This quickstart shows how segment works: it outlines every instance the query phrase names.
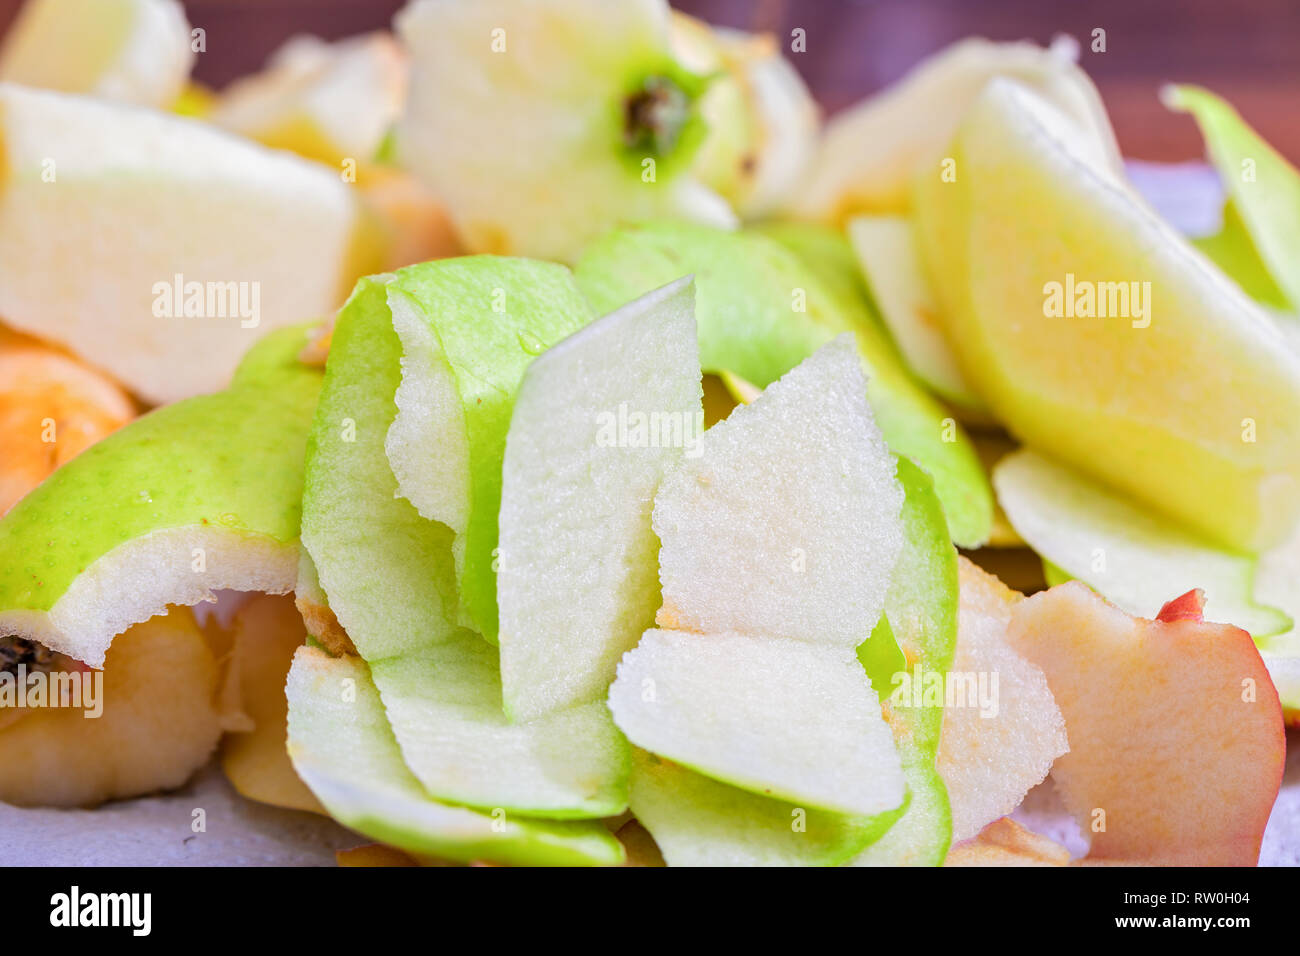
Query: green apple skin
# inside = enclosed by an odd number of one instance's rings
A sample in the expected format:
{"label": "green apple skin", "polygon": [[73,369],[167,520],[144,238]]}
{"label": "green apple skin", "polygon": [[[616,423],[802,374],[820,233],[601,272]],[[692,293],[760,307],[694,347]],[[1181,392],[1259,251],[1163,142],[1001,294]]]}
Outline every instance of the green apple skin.
{"label": "green apple skin", "polygon": [[1241,287],[1252,298],[1271,309],[1285,311],[1293,309],[1285,293],[1279,288],[1262,259],[1234,201],[1229,199],[1223,209],[1223,224],[1219,232],[1209,236],[1193,238],[1191,243],[1207,256]]}
{"label": "green apple skin", "polygon": [[[903,513],[906,535],[904,549],[895,568],[885,613],[872,636],[859,647],[858,655],[883,701],[894,688],[894,675],[904,672],[945,673],[950,669],[956,645],[958,596],[957,554],[949,540],[945,518],[931,479],[914,463],[900,455],[897,474],[906,494]],[[889,714],[912,799],[901,819],[851,861],[854,866],[940,866],[947,853],[953,832],[947,791],[935,765],[942,725],[942,708],[892,705]]]}
{"label": "green apple skin", "polygon": [[288,751],[298,773],[335,819],[366,836],[407,851],[458,862],[488,861],[508,865],[618,865],[626,858],[622,847],[602,823],[537,820],[498,811],[489,813],[438,802],[428,795],[406,766],[365,663],[355,658],[332,658],[315,647],[299,649],[287,680],[288,714]]}
{"label": "green apple skin", "polygon": [[[373,661],[416,649],[455,633],[456,596],[449,527],[422,518],[405,498],[401,498],[385,452],[385,437],[397,410],[392,400],[401,378],[401,346],[387,304],[387,276],[363,278],[338,316],[318,404],[307,447],[301,536],[332,609],[361,656]],[[403,560],[392,559],[399,542]]]}
{"label": "green apple skin", "polygon": [[197,533],[207,545],[254,550],[272,564],[285,563],[285,581],[266,566],[243,573],[216,567],[206,569],[222,578],[212,587],[292,588],[288,567],[296,564],[307,435],[321,382],[320,371],[301,364],[296,357],[306,343],[310,326],[305,324],[272,332],[247,353],[228,390],[181,401],[155,410],[87,449],[27,496],[0,521],[0,626],[28,634],[56,649],[99,667],[112,637],[128,625],[161,612],[167,603],[190,603],[187,589],[203,577],[189,566],[166,569],[175,576],[176,594],[170,597],[160,582],[157,607],[135,607],[142,594],[73,595],[100,608],[72,615],[80,629],[73,637],[49,615],[82,574],[93,568],[108,580],[128,581],[131,567],[116,568],[113,552],[121,546],[148,547],[140,540],[156,532]]}
{"label": "green apple skin", "polygon": [[[907,810],[908,803],[893,811],[868,818],[850,817],[798,806],[722,783],[638,748],[633,748],[630,799],[632,812],[653,835],[669,866],[833,866],[843,864],[891,828]],[[803,830],[793,826],[802,820]]]}
{"label": "green apple skin", "polygon": [[[427,274],[427,286],[445,276],[447,289],[482,278],[482,303],[490,302],[492,288],[512,288],[537,270],[513,260],[472,258],[429,264],[407,272],[362,280],[338,317],[307,454],[302,537],[330,606],[360,655],[369,662],[398,742],[427,793],[463,804],[572,817],[618,813],[626,803],[626,745],[605,714],[562,712],[546,727],[508,725],[500,706],[501,687],[495,652],[473,632],[457,625],[457,593],[451,528],[424,517],[398,491],[386,451],[386,437],[397,411],[394,398],[402,376],[402,345],[392,321],[391,296],[407,296],[451,311],[457,304],[411,282],[412,272]],[[585,771],[584,780],[568,781],[553,770],[545,805],[530,805],[511,756],[521,753],[520,767],[534,767],[546,753],[560,766]],[[436,683],[421,678],[431,671],[456,675],[438,701],[425,699]],[[466,773],[446,773],[457,752]],[[567,749],[576,747],[596,762],[571,759]],[[585,303],[572,291],[577,317],[586,316]],[[501,465],[498,457],[492,468],[499,496]],[[459,346],[471,348],[468,330]],[[535,264],[563,274],[563,267]],[[510,368],[507,354],[497,372]],[[482,305],[466,310],[481,316]],[[494,381],[485,369],[482,381]]]}
{"label": "green apple skin", "polygon": [[497,649],[470,632],[462,631],[426,649],[370,662],[371,677],[378,689],[405,763],[433,798],[460,805],[554,819],[593,819],[614,816],[627,809],[629,764],[628,743],[613,722],[608,708],[599,700],[565,706],[531,720],[511,723],[503,711],[501,678]]}
{"label": "green apple skin", "polygon": [[1291,311],[1300,311],[1300,172],[1254,131],[1227,101],[1198,86],[1169,86],[1162,91],[1162,100],[1172,109],[1190,113],[1199,125],[1211,158],[1230,197],[1225,228],[1241,227],[1238,233],[1254,249],[1253,261],[1263,267],[1264,276],[1255,275],[1252,285],[1266,293],[1280,293]]}
{"label": "green apple skin", "polygon": [[[660,607],[659,543],[651,524],[652,503],[663,476],[698,444],[703,427],[702,392],[691,280],[682,279],[599,319],[540,356],[525,373],[511,419],[503,466],[498,577],[502,701],[511,720],[527,720],[575,703],[604,700],[620,658],[638,643]],[[649,442],[650,448],[622,447],[602,439],[600,422],[618,408],[665,416],[682,424],[680,442]]]}
{"label": "green apple skin", "polygon": [[761,388],[776,380],[839,333],[853,331],[868,378],[868,397],[881,430],[893,451],[913,457],[934,476],[946,510],[953,539],[964,546],[976,546],[987,539],[993,520],[992,492],[971,443],[942,406],[908,375],[888,335],[869,311],[851,249],[841,235],[821,227],[794,224],[772,229],[773,236],[681,224],[657,223],[614,230],[588,247],[575,270],[579,285],[597,311],[606,311],[690,272],[695,275],[701,361],[704,372],[731,372]]}
{"label": "green apple skin", "polygon": [[474,256],[430,262],[398,271],[388,287],[388,296],[403,295],[413,302],[431,326],[453,375],[463,411],[469,458],[470,494],[469,516],[456,561],[463,624],[470,624],[490,642],[496,644],[499,620],[496,596],[496,571],[503,460],[511,416],[524,372],[536,357],[557,342],[587,325],[594,317],[565,266],[529,260],[494,256]]}

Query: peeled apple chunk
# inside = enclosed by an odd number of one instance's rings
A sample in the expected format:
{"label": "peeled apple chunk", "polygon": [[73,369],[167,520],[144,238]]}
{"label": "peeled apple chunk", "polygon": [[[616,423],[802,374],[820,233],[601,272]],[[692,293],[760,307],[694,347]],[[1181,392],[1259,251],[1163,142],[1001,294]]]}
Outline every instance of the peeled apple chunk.
{"label": "peeled apple chunk", "polygon": [[0,522],[0,631],[39,641],[54,650],[99,668],[114,636],[174,604],[191,605],[211,598],[214,590],[229,589],[285,593],[293,589],[297,575],[304,450],[322,375],[296,359],[307,339],[306,325],[274,332],[250,351],[227,391],[179,402],[145,415],[82,452],[19,502]]}
{"label": "peeled apple chunk", "polygon": [[895,460],[883,442],[867,404],[863,377],[850,336],[834,340],[765,390],[762,395],[704,433],[701,455],[685,459],[666,477],[655,499],[652,525],[662,544],[659,563],[664,603],[656,618],[660,627],[707,633],[730,631],[798,639],[852,651],[869,636],[881,612],[904,537],[900,516],[904,495],[895,477]]}
{"label": "peeled apple chunk", "polygon": [[603,700],[620,658],[652,623],[659,603],[658,541],[651,527],[651,502],[665,471],[684,456],[697,453],[703,430],[700,376],[691,280],[682,279],[621,308],[549,349],[528,367],[519,389],[506,444],[502,482],[498,583],[502,683],[505,711],[515,719],[529,719],[570,704]]}
{"label": "peeled apple chunk", "polygon": [[[62,707],[25,708],[0,729],[0,800],[22,806],[88,806],[180,786],[209,759],[222,733],[215,702],[219,678],[218,665],[190,610],[182,606],[130,628],[115,641],[92,690],[103,713],[87,717],[95,708],[69,706],[66,696]],[[84,681],[91,673],[59,667],[58,672],[73,675],[81,685],[81,704],[88,705]],[[33,675],[29,667],[27,675],[29,695]]]}
{"label": "peeled apple chunk", "polygon": [[446,200],[468,250],[572,261],[588,240],[618,222],[667,217],[730,225],[735,219],[726,202],[693,179],[690,166],[706,131],[697,100],[708,83],[674,60],[668,41],[669,7],[663,0],[474,0],[421,0],[408,6],[396,19],[397,32],[413,56],[408,105],[397,127],[397,158]]}
{"label": "peeled apple chunk", "polygon": [[602,823],[532,820],[502,811],[487,813],[433,801],[406,767],[365,664],[354,658],[331,658],[320,650],[304,647],[297,652],[287,681],[288,715],[288,749],[295,769],[335,819],[368,837],[412,853],[465,862],[482,861],[516,865],[616,865],[624,861],[624,849]]}
{"label": "peeled apple chunk", "polygon": [[1253,552],[1277,542],[1289,531],[1300,509],[1300,359],[1268,316],[1099,162],[1059,112],[1020,85],[999,78],[988,85],[962,123],[949,149],[959,171],[954,182],[943,182],[938,171],[918,178],[917,219],[925,258],[942,303],[946,332],[964,372],[1000,422],[1023,443],[1076,468],[1229,548]]}
{"label": "peeled apple chunk", "polygon": [[705,372],[730,373],[761,389],[772,383],[840,333],[852,331],[867,379],[866,394],[880,429],[891,449],[913,459],[933,475],[955,542],[973,548],[987,540],[992,520],[992,492],[972,445],[945,408],[910,376],[888,335],[870,313],[853,251],[842,235],[826,227],[803,223],[773,223],[760,230],[731,232],[695,225],[659,222],[615,229],[587,247],[576,269],[577,282],[596,310],[606,312],[688,273],[694,274],[701,365]]}
{"label": "peeled apple chunk", "polygon": [[286,149],[334,166],[350,159],[357,166],[372,161],[403,105],[406,88],[407,65],[405,53],[390,35],[379,32],[329,43],[312,36],[294,36],[271,56],[266,69],[227,86],[207,118],[211,123],[279,149]]}
{"label": "peeled apple chunk", "polygon": [[1054,782],[1067,808],[1091,837],[1090,862],[1215,866],[1256,864],[1263,833],[1281,782],[1286,746],[1281,709],[1276,692],[1250,635],[1236,627],[1186,618],[1169,622],[1131,617],[1079,582],[1068,582],[1019,602],[1011,611],[1010,643],[1043,671],[1068,727],[1071,748],[1053,767]]}
{"label": "peeled apple chunk", "polygon": [[795,805],[721,783],[640,749],[633,748],[630,805],[637,819],[651,832],[668,866],[835,866],[886,832],[898,817],[894,812],[870,818],[850,817]]}
{"label": "peeled apple chunk", "polygon": [[526,368],[552,345],[587,325],[593,316],[568,270],[562,265],[495,256],[474,256],[428,263],[399,271],[387,286],[387,305],[402,345],[402,381],[393,398],[398,408],[384,444],[401,493],[424,517],[447,525],[455,534],[453,547],[460,598],[459,621],[496,643],[498,624],[496,572],[503,461],[513,406]]}
{"label": "peeled apple chunk", "polygon": [[996,43],[978,37],[960,41],[921,63],[895,85],[830,119],[813,162],[806,172],[804,189],[797,193],[792,209],[798,216],[839,222],[856,212],[903,212],[908,209],[913,175],[927,163],[940,161],[951,136],[982,89],[995,77],[1009,77],[1028,87],[1064,113],[1117,171],[1122,163],[1114,135],[1097,90],[1077,64],[1077,43],[1059,39],[1046,49],[1028,42]]}
{"label": "peeled apple chunk", "polygon": [[224,388],[244,352],[269,331],[334,311],[350,285],[380,255],[358,199],[340,177],[318,165],[238,139],[192,119],[0,83],[0,314],[10,326],[63,346],[105,370],[148,403],[163,403]]}
{"label": "peeled apple chunk", "polygon": [[637,745],[715,779],[799,805],[864,817],[895,809],[902,804],[906,790],[891,731],[880,717],[880,701],[851,649],[812,646],[800,641],[726,633],[702,634],[651,629],[621,663],[608,700],[618,726]]}
{"label": "peeled apple chunk", "polygon": [[1292,623],[1283,611],[1257,602],[1254,593],[1258,558],[1224,550],[1092,482],[1073,471],[1029,450],[1017,450],[1000,461],[993,475],[1000,502],[1019,535],[1045,559],[1068,576],[1084,581],[1121,609],[1137,616],[1153,617],[1169,596],[1199,587],[1206,592],[1206,615],[1209,620],[1235,624],[1259,639],[1288,630]]}
{"label": "peeled apple chunk", "polygon": [[1066,713],[1064,720],[1046,677],[1027,652],[1012,644],[1008,633],[1013,613],[1023,597],[964,558],[959,560],[960,596],[956,653],[942,690],[954,687],[955,705],[945,702],[937,765],[946,785],[951,804],[954,843],[971,839],[991,822],[1017,808],[1028,791],[1046,778],[1055,761],[1070,749],[1075,732]]}
{"label": "peeled apple chunk", "polygon": [[1172,109],[1191,113],[1202,131],[1211,160],[1217,168],[1235,214],[1269,276],[1288,299],[1292,311],[1300,311],[1300,172],[1253,130],[1227,101],[1197,86],[1169,86],[1162,90],[1162,101]]}
{"label": "peeled apple chunk", "polygon": [[25,0],[0,49],[0,81],[164,109],[177,100],[186,85],[195,57],[190,29],[182,5],[174,0]]}
{"label": "peeled apple chunk", "polygon": [[[553,816],[601,816],[621,812],[626,804],[626,746],[601,702],[559,710],[536,721],[510,724],[503,713],[497,652],[477,635],[456,625],[458,603],[451,528],[423,517],[399,494],[384,446],[397,408],[393,401],[402,380],[402,352],[390,303],[411,301],[401,284],[415,270],[446,279],[446,290],[475,287],[464,283],[477,274],[486,284],[461,304],[449,297],[440,308],[446,322],[463,321],[467,329],[497,283],[505,283],[521,323],[536,305],[546,317],[546,299],[515,295],[517,285],[541,297],[565,273],[562,267],[487,258],[433,263],[397,274],[363,280],[337,320],[309,447],[302,535],[328,606],[358,652],[367,659],[407,765],[433,796],[461,803]],[[505,398],[482,384],[484,415]],[[311,600],[311,575],[304,574],[304,594]],[[511,367],[504,358],[494,372],[500,376]],[[478,360],[491,363],[493,352],[486,348]],[[493,466],[500,482],[500,457]]]}

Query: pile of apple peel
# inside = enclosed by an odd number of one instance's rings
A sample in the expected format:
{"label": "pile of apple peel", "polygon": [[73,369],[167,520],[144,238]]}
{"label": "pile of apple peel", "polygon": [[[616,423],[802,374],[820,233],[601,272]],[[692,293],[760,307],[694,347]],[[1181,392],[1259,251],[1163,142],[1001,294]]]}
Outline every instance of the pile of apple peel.
{"label": "pile of apple peel", "polygon": [[[1283,774],[1287,724],[1300,710],[1300,287],[1294,218],[1300,176],[1212,93],[1171,86],[1165,102],[1196,116],[1227,192],[1222,233],[1188,238],[1163,219],[1129,183],[1102,104],[1071,47],[963,41],[822,128],[807,91],[772,39],[712,28],[653,1],[416,0],[387,33],[333,43],[296,39],[260,73],[217,95],[186,84],[191,55],[142,66],[138,44],[181,42],[184,15],[163,0],[131,0],[80,71],[41,56],[71,0],[36,0],[0,54],[0,335],[0,512],[0,670],[104,670],[104,717],[65,710],[0,710],[0,801],[77,807],[179,786],[216,753],[234,788],[252,800],[327,815],[376,843],[339,861],[543,865],[1254,865]],[[1081,857],[1012,819],[1028,792],[1049,780],[1088,849]],[[218,316],[189,315],[185,276],[245,276],[266,294]],[[122,237],[89,253],[73,239],[112,221]]]}

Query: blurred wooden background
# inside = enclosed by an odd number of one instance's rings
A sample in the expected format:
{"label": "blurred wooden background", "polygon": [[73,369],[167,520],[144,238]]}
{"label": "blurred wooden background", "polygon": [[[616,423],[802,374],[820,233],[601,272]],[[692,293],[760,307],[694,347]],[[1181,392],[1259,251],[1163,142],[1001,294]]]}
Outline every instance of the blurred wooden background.
{"label": "blurred wooden background", "polygon": [[[786,38],[796,26],[806,30],[807,52],[791,56],[828,112],[838,109],[892,81],[923,56],[962,36],[977,34],[1004,40],[1027,38],[1046,43],[1059,32],[1077,37],[1083,49],[1082,64],[1099,85],[1126,155],[1145,159],[1176,160],[1199,157],[1202,146],[1189,118],[1168,113],[1157,100],[1158,87],[1166,81],[1195,81],[1229,97],[1251,124],[1293,161],[1300,164],[1300,0],[765,0],[676,0],[675,6],[716,23],[773,31]],[[279,42],[299,31],[332,38],[386,26],[403,0],[185,0],[190,20],[207,31],[207,52],[200,57],[196,77],[216,87],[258,67]],[[1107,52],[1090,53],[1087,43],[1095,27],[1106,30]],[[12,20],[21,0],[0,0],[0,31]]]}

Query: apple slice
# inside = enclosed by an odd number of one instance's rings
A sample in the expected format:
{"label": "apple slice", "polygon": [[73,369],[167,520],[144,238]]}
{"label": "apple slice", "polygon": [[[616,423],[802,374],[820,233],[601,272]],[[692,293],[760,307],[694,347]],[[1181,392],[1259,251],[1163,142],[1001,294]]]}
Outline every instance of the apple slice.
{"label": "apple slice", "polygon": [[302,646],[307,635],[293,601],[286,596],[256,595],[236,610],[233,621],[233,643],[226,680],[232,684],[242,711],[252,722],[251,729],[226,734],[221,745],[222,770],[238,792],[246,798],[281,807],[321,813],[326,812],[295,772],[286,751],[287,706],[284,686],[295,651]]}
{"label": "apple slice", "polygon": [[366,836],[411,853],[467,862],[479,860],[522,865],[615,865],[624,861],[622,845],[598,822],[542,821],[496,811],[490,814],[437,802],[430,798],[404,764],[381,703],[364,663],[354,658],[331,658],[320,650],[304,647],[296,653],[286,686],[288,702],[288,750],[297,771],[334,818]]}
{"label": "apple slice", "polygon": [[827,126],[816,156],[805,177],[806,188],[797,195],[793,210],[801,217],[839,222],[854,213],[904,212],[908,207],[912,178],[925,163],[940,161],[951,135],[982,89],[996,76],[1012,77],[1046,99],[1078,126],[1078,136],[1088,138],[1112,168],[1119,170],[1123,163],[1097,89],[1077,64],[1077,44],[1067,38],[1058,39],[1048,50],[1030,43],[996,43],[974,37],[959,42],[921,63],[895,85],[834,117]]}
{"label": "apple slice", "polygon": [[1257,134],[1225,100],[1198,86],[1170,86],[1163,88],[1160,98],[1170,109],[1191,113],[1202,131],[1209,154],[1228,193],[1232,210],[1271,279],[1285,295],[1292,310],[1300,310],[1300,223],[1295,212],[1300,206],[1300,172]]}
{"label": "apple slice", "polygon": [[1071,859],[1068,849],[1045,837],[1028,830],[1009,817],[1001,817],[988,825],[974,838],[953,847],[944,862],[945,867],[1013,867],[1068,866]]}
{"label": "apple slice", "polygon": [[550,346],[587,325],[592,316],[567,269],[556,264],[481,255],[436,262],[401,271],[387,287],[387,304],[402,345],[402,381],[395,394],[397,412],[384,445],[401,494],[413,503],[423,517],[446,524],[455,534],[453,546],[460,599],[459,622],[476,630],[494,644],[497,639],[496,567],[503,459],[511,414],[523,374],[532,361]]}
{"label": "apple slice", "polygon": [[1027,792],[1046,778],[1055,761],[1069,750],[1074,736],[1067,740],[1068,714],[1064,720],[1044,674],[1027,652],[1013,645],[1008,634],[1012,615],[1023,597],[963,558],[959,561],[960,599],[956,654],[942,690],[965,698],[945,707],[937,763],[951,801],[954,842],[974,838],[984,826],[1016,808]]}
{"label": "apple slice", "polygon": [[[865,401],[861,371],[847,335],[825,347],[704,435],[701,457],[684,459],[665,479],[655,499],[653,525],[661,541],[660,568],[665,604],[657,618],[664,631],[649,631],[623,660],[609,697],[616,722],[635,744],[742,788],[860,817],[892,812],[902,806],[906,792],[898,755],[878,701],[854,652],[879,617],[888,578],[871,559],[892,570],[901,543],[900,498],[893,458],[879,441]],[[756,526],[753,502],[765,502],[765,520]],[[836,576],[847,571],[855,582],[836,587]],[[838,613],[828,617],[820,605],[830,600]],[[766,459],[775,447],[783,450],[780,461]]]}
{"label": "apple slice", "polygon": [[406,54],[393,37],[382,31],[329,43],[313,36],[300,35],[293,37],[272,54],[264,71],[242,78],[224,89],[207,118],[213,124],[279,149],[285,149],[336,167],[347,159],[358,165],[372,161],[401,110],[405,99],[407,76]]}
{"label": "apple slice", "polygon": [[249,143],[190,119],[73,96],[0,83],[0,314],[10,326],[63,346],[101,367],[151,404],[223,389],[244,352],[266,333],[334,310],[357,274],[365,274],[382,252],[353,189],[321,166]]}
{"label": "apple slice", "polygon": [[0,48],[0,81],[164,109],[178,98],[186,84],[195,59],[190,28],[182,5],[174,0],[26,0]]}
{"label": "apple slice", "polygon": [[62,352],[27,337],[0,329],[0,452],[0,516],[7,512],[20,498],[81,451],[134,418],[137,410],[128,396],[109,379]]}
{"label": "apple slice", "polygon": [[[904,671],[910,680],[924,680],[927,672],[945,673],[950,667],[957,637],[958,559],[949,537],[946,519],[930,477],[908,459],[899,457],[897,477],[906,494],[902,514],[905,531],[904,546],[893,573],[884,614],[868,639],[856,652],[878,694],[897,686]],[[892,728],[909,791],[909,799],[903,816],[849,862],[855,866],[935,865],[942,863],[952,837],[951,814],[946,789],[935,764],[942,722],[942,707],[897,706],[891,701],[882,705],[885,718]],[[746,382],[724,372],[728,387],[743,405],[753,401],[758,393]],[[797,232],[821,228],[800,224],[781,224]],[[634,763],[633,794],[637,790]],[[897,620],[898,634],[890,625]]]}
{"label": "apple slice", "polygon": [[[317,574],[316,585],[358,654],[373,661],[423,647],[455,632],[456,599],[450,528],[423,518],[399,492],[385,452],[385,439],[396,413],[393,397],[401,380],[401,343],[394,329],[387,298],[388,275],[362,280],[338,316],[332,336],[328,364],[308,443],[302,510],[302,541]],[[404,560],[394,560],[394,542],[400,542]],[[305,593],[314,593],[307,576]]]}
{"label": "apple slice", "polygon": [[1020,440],[1230,548],[1253,552],[1281,540],[1300,514],[1300,358],[1261,309],[1162,220],[1095,155],[1063,116],[1030,90],[999,78],[976,101],[949,148],[959,171],[954,182],[943,182],[939,170],[918,178],[918,221],[926,263],[940,297],[945,328],[964,372],[999,420]]}
{"label": "apple slice", "polygon": [[934,475],[954,539],[965,546],[978,546],[988,537],[993,495],[968,439],[945,409],[908,374],[890,340],[869,313],[858,267],[846,239],[830,230],[804,224],[766,227],[767,236],[749,232],[730,233],[698,226],[662,223],[620,229],[605,236],[587,248],[575,272],[580,286],[597,311],[607,311],[691,272],[695,276],[701,364],[705,371],[732,373],[762,389],[841,332],[854,331],[862,363],[868,376],[867,395],[884,436],[894,451],[911,457]]}
{"label": "apple slice", "polygon": [[668,41],[669,8],[663,0],[513,2],[509,0],[480,0],[470,5],[426,0],[408,6],[396,19],[397,31],[413,56],[410,95],[396,134],[399,163],[424,179],[445,201],[469,250],[571,261],[587,241],[616,223],[668,215],[729,226],[735,219],[726,202],[692,178],[691,165],[706,130],[697,101],[707,83],[674,60]]}
{"label": "apple slice", "polygon": [[852,817],[796,806],[721,783],[634,747],[630,802],[637,819],[650,831],[668,866],[833,866],[844,862],[891,827],[901,810],[868,818]]}
{"label": "apple slice", "polygon": [[1258,652],[1248,633],[1232,626],[1183,619],[1168,623],[1131,617],[1078,582],[1069,582],[1021,601],[1011,612],[1010,643],[1043,670],[1065,717],[1072,747],[1053,767],[1053,778],[1066,806],[1092,838],[1089,861],[1159,865],[1254,865],[1282,776],[1286,740],[1278,697]]}
{"label": "apple slice", "polygon": [[860,216],[848,221],[848,232],[862,270],[866,275],[873,301],[912,371],[931,388],[945,398],[966,407],[979,408],[982,403],[965,378],[938,322],[938,306],[920,258],[914,226],[908,218],[899,216]]}
{"label": "apple slice", "polygon": [[[90,717],[96,706],[72,707],[67,699],[62,707],[25,708],[0,730],[0,800],[22,806],[88,806],[180,786],[211,757],[221,735],[221,723],[214,704],[220,676],[217,664],[188,607],[176,609],[128,629],[114,644],[93,693],[103,713]],[[56,666],[54,672],[90,678],[88,670]],[[38,664],[28,668],[29,693],[32,670],[46,670]],[[11,682],[17,668],[6,668]],[[81,702],[90,705],[83,688]]]}
{"label": "apple slice", "polygon": [[463,632],[432,647],[395,658],[372,661],[369,667],[406,763],[431,796],[451,803],[559,819],[611,817],[627,808],[628,748],[602,699],[558,708],[531,720],[511,724],[503,712],[500,673],[496,650],[474,634]]}
{"label": "apple slice", "polygon": [[[495,651],[472,633],[456,626],[458,592],[455,583],[452,529],[422,516],[401,496],[384,448],[397,410],[393,400],[403,374],[401,344],[394,326],[392,302],[409,306],[412,273],[428,272],[430,290],[445,279],[446,299],[428,298],[448,329],[479,314],[497,282],[507,282],[519,329],[531,314],[558,316],[567,277],[562,267],[484,258],[433,263],[400,274],[364,280],[338,316],[309,448],[302,535],[329,607],[354,647],[374,666],[373,674],[406,761],[430,793],[457,802],[560,816],[596,816],[619,811],[626,802],[626,751],[602,704],[565,709],[542,721],[509,725],[501,709],[501,684]],[[502,363],[478,382],[506,382],[518,344],[513,335],[498,350],[487,349],[474,361]],[[505,396],[485,394],[483,415],[510,415]],[[452,293],[458,288],[482,293],[459,304]],[[471,356],[470,332],[466,331],[464,349]],[[500,482],[500,452],[493,467]]]}
{"label": "apple slice", "polygon": [[795,640],[728,633],[694,633],[651,629],[619,665],[618,678],[610,689],[609,706],[619,727],[636,745],[725,783],[785,801],[863,818],[899,808],[907,791],[891,732],[880,716],[880,701],[851,649],[813,645]]}
{"label": "apple slice", "polygon": [[[830,343],[765,390],[760,397],[705,433],[700,456],[686,459],[666,477],[655,499],[653,526],[661,541],[660,570],[664,603],[656,619],[661,627],[707,633],[730,631],[793,638],[852,650],[868,637],[880,615],[904,535],[899,516],[904,496],[895,478],[895,460],[883,443],[866,401],[863,380],[851,337],[845,335]],[[756,503],[762,503],[763,521],[756,520]]]}
{"label": "apple slice", "polygon": [[850,862],[856,866],[939,865],[951,841],[952,821],[946,788],[936,765],[943,720],[942,707],[912,705],[910,694],[900,693],[904,680],[924,682],[930,673],[945,674],[951,666],[958,635],[958,558],[949,538],[944,514],[930,477],[908,459],[898,458],[898,479],[906,494],[902,512],[905,540],[886,596],[885,613],[868,640],[856,652],[878,694],[885,697],[887,688],[892,692],[883,705],[883,714],[893,733],[910,795],[905,814],[881,837],[869,845]]}
{"label": "apple slice", "polygon": [[1241,626],[1258,639],[1285,632],[1293,623],[1284,612],[1258,602],[1254,595],[1257,558],[1228,552],[1111,492],[1073,471],[1029,450],[1018,450],[1000,461],[993,475],[1000,502],[1019,534],[1051,565],[1071,578],[1083,580],[1127,613],[1151,618],[1169,596],[1198,586],[1206,591],[1208,619]]}
{"label": "apple slice", "polygon": [[508,716],[526,720],[572,704],[603,700],[620,658],[652,623],[659,600],[657,561],[659,543],[651,526],[651,503],[665,471],[683,456],[697,452],[703,429],[700,375],[691,282],[688,277],[647,295],[601,319],[548,350],[529,366],[520,385],[505,448],[501,498],[498,590],[503,699]]}
{"label": "apple slice", "polygon": [[230,589],[283,593],[292,590],[297,574],[304,449],[322,375],[296,361],[308,333],[303,326],[276,331],[251,350],[227,391],[184,401],[144,416],[87,449],[23,499],[0,522],[0,631],[38,641],[50,648],[99,668],[115,635],[174,604],[190,605],[212,598],[213,590]]}

